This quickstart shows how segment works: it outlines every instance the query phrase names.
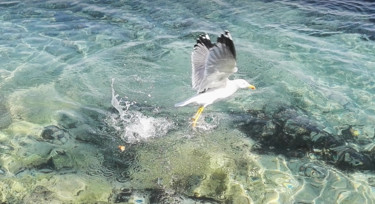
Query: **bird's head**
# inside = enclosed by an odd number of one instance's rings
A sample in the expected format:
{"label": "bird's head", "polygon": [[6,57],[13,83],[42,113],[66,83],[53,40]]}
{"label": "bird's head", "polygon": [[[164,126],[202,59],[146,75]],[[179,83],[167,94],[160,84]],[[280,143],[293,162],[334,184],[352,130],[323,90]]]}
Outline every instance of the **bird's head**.
{"label": "bird's head", "polygon": [[241,88],[248,88],[254,90],[257,88],[253,85],[249,83],[245,80],[241,79],[237,79],[235,80],[234,80],[238,87]]}

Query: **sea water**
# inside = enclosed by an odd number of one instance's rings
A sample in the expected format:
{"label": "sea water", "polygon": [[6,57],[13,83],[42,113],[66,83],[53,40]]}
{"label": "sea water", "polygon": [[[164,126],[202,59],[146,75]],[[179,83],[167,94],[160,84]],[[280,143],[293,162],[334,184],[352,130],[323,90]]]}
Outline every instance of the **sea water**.
{"label": "sea water", "polygon": [[[44,1],[31,0],[27,1],[0,1],[0,201],[7,203],[264,203],[375,203],[375,101],[375,3],[371,1],[304,1],[281,0],[219,1],[172,1],[50,0]],[[230,30],[236,47],[238,72],[230,78],[243,78],[256,86],[256,90],[240,90],[232,98],[207,107],[194,131],[191,126],[191,118],[197,110],[196,105],[176,109],[173,105],[196,94],[191,88],[191,65],[190,56],[197,36],[207,32],[213,41],[225,30]]]}

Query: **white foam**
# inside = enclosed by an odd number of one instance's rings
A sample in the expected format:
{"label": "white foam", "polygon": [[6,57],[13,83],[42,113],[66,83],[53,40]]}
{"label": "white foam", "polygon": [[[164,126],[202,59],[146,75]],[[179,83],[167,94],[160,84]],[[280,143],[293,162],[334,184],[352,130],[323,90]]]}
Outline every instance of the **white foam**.
{"label": "white foam", "polygon": [[116,94],[113,87],[114,79],[112,79],[112,85],[111,83],[112,93],[112,98],[111,103],[114,108],[118,111],[118,114],[112,114],[110,117],[110,123],[115,129],[121,133],[121,138],[125,141],[129,143],[135,143],[147,140],[151,138],[165,136],[168,132],[168,131],[174,127],[174,123],[170,121],[165,118],[157,118],[145,115],[139,111],[131,110],[131,107],[137,102],[127,100],[127,98],[120,98],[118,94]]}

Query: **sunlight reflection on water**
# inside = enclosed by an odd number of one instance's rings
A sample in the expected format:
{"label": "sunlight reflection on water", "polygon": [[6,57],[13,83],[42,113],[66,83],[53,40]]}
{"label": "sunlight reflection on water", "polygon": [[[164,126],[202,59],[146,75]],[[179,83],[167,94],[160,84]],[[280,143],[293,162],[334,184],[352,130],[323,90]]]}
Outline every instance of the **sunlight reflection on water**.
{"label": "sunlight reflection on water", "polygon": [[[91,1],[36,1],[1,1],[0,27],[0,153],[1,201],[11,203],[75,202],[146,203],[208,202],[259,203],[265,202],[288,203],[306,202],[337,203],[355,202],[370,203],[375,199],[373,176],[374,166],[375,99],[374,62],[375,50],[374,3],[369,1],[224,1],[193,1],[189,2],[145,1],[130,2],[101,0]],[[205,31],[213,37],[225,29],[231,30],[237,50],[239,71],[233,78],[246,78],[259,88],[253,93],[239,92],[232,98],[209,107],[205,112],[196,131],[192,131],[189,122],[197,107],[174,108],[173,104],[194,94],[190,87],[190,55],[197,36]],[[125,146],[125,151],[118,150],[118,146]]]}

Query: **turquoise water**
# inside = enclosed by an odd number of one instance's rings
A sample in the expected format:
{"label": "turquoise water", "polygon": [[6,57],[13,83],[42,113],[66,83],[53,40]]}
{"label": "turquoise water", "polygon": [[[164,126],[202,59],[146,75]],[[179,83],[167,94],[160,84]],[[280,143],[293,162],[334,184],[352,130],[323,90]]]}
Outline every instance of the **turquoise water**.
{"label": "turquoise water", "polygon": [[[261,203],[375,203],[375,96],[375,4],[370,1],[228,1],[123,1],[97,0],[87,1],[32,0],[28,1],[0,1],[0,11],[0,201],[7,203]],[[246,79],[258,88],[254,91],[239,91],[231,98],[208,107],[204,112],[196,130],[190,128],[190,120],[198,107],[174,108],[174,104],[195,94],[190,85],[190,55],[197,35],[208,32],[212,40],[224,30],[230,30],[236,46],[238,72],[233,77]],[[125,146],[122,152],[117,146]]]}

